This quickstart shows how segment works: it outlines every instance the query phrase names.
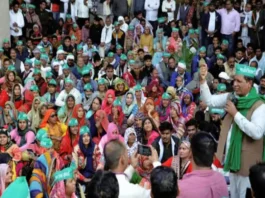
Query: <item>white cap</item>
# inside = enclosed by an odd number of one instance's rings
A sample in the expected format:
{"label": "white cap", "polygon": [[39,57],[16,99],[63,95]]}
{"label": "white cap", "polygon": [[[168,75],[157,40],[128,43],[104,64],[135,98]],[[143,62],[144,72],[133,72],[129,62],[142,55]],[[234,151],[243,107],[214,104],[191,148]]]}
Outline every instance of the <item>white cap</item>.
{"label": "white cap", "polygon": [[64,50],[59,49],[57,52],[57,56],[59,54],[64,54],[65,53]]}
{"label": "white cap", "polygon": [[186,64],[182,62],[179,62],[178,65],[178,67],[186,70]]}
{"label": "white cap", "polygon": [[52,64],[53,67],[57,65],[60,65],[60,62],[56,60],[57,61],[53,61]]}
{"label": "white cap", "polygon": [[118,21],[124,21],[124,17],[123,16],[119,16],[118,19]]}
{"label": "white cap", "polygon": [[68,54],[70,55],[67,55],[66,60],[71,59],[71,60],[75,60],[75,58],[72,54]]}
{"label": "white cap", "polygon": [[226,72],[222,72],[220,73],[219,73],[218,77],[226,80],[230,80],[230,78]]}

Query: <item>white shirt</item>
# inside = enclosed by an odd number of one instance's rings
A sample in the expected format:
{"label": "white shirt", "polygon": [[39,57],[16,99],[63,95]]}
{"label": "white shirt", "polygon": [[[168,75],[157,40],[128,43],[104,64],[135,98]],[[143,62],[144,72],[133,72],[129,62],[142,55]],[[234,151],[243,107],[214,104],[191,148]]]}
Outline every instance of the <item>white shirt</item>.
{"label": "white shirt", "polygon": [[87,5],[84,4],[84,0],[78,0],[76,3],[76,16],[80,18],[89,18],[89,8],[92,8],[92,1],[90,0],[88,0]]}
{"label": "white shirt", "polygon": [[120,29],[126,33],[128,29],[128,24],[127,24],[124,22],[120,27]]}
{"label": "white shirt", "polygon": [[[168,20],[169,22],[173,20],[174,20],[174,12],[176,8],[175,1],[170,0],[168,3],[168,0],[164,0],[162,4],[162,12],[167,12],[168,15]],[[171,9],[171,13],[170,11],[169,13],[167,9]]]}
{"label": "white shirt", "polygon": [[160,1],[158,0],[145,0],[145,4],[144,7],[145,5],[146,15],[146,20],[151,21],[156,21],[157,19],[158,13],[158,9],[160,5]]}
{"label": "white shirt", "polygon": [[[10,34],[13,36],[21,36],[22,34],[22,28],[23,28],[25,24],[24,23],[24,18],[22,13],[20,9],[19,9],[16,14],[13,10],[11,10],[9,11],[10,19]],[[17,23],[18,26],[16,27],[13,26],[13,23]],[[18,30],[18,32],[13,31],[17,28]]]}
{"label": "white shirt", "polygon": [[[151,190],[149,188],[149,190],[142,187],[137,184],[133,184],[129,182],[135,170],[134,169],[130,164],[125,171],[124,174],[116,174],[116,177],[118,181],[119,185],[119,198],[150,198],[150,194]],[[161,163],[159,162],[154,162],[153,165],[154,168],[161,165]]]}
{"label": "white shirt", "polygon": [[[263,104],[257,108],[253,113],[250,121],[239,112],[237,112],[234,118],[234,121],[244,133],[250,137],[255,140],[259,140],[260,139],[264,136],[265,132],[265,124],[263,115],[265,115],[265,104]],[[222,94],[218,95],[211,95],[209,88],[207,84],[208,83],[205,83],[200,85],[200,93],[203,101],[210,107],[225,107],[229,93]],[[232,124],[229,130],[227,139],[226,144],[226,154],[229,148],[233,124]]]}
{"label": "white shirt", "polygon": [[68,95],[65,90],[62,90],[58,96],[56,100],[55,105],[61,107],[65,105],[65,103],[67,96],[71,94],[72,95],[74,96],[75,100],[75,104],[80,104],[82,100],[80,92],[75,88],[73,88]]}
{"label": "white shirt", "polygon": [[113,25],[111,24],[110,26],[106,26],[106,24],[102,30],[101,35],[101,42],[104,42],[105,44],[110,43],[112,39]]}
{"label": "white shirt", "polygon": [[208,31],[213,32],[215,30],[215,26],[216,14],[215,12],[209,12],[210,16],[208,28]]}

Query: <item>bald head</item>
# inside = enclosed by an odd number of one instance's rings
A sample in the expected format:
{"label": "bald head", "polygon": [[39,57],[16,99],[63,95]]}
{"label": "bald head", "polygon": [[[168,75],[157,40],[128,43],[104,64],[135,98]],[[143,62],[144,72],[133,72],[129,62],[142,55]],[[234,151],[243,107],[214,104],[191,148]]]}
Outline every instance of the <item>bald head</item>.
{"label": "bald head", "polygon": [[116,169],[119,165],[120,158],[123,156],[126,151],[126,147],[125,146],[121,141],[117,140],[112,140],[106,144],[104,148],[105,167],[105,169],[109,169],[111,170]]}

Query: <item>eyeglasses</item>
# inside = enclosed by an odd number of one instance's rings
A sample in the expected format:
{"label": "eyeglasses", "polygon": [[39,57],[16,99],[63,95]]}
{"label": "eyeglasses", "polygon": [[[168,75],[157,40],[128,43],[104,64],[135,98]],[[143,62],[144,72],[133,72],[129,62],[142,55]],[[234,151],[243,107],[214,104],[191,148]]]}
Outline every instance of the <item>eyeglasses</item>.
{"label": "eyeglasses", "polygon": [[54,114],[50,116],[52,118],[57,116],[57,114]]}

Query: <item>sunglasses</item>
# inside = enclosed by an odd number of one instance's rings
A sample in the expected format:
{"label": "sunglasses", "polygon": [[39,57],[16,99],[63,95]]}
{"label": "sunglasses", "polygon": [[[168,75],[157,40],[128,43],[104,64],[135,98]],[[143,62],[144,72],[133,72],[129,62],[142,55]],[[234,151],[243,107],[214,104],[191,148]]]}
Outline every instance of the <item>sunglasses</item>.
{"label": "sunglasses", "polygon": [[52,118],[57,116],[57,114],[54,114],[50,116]]}

